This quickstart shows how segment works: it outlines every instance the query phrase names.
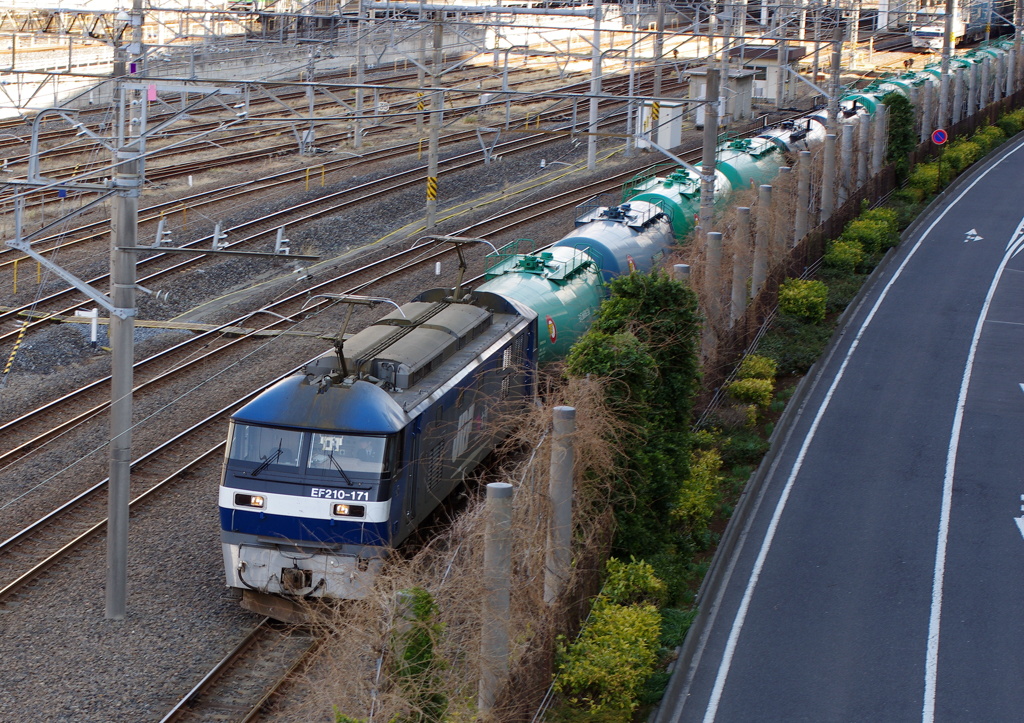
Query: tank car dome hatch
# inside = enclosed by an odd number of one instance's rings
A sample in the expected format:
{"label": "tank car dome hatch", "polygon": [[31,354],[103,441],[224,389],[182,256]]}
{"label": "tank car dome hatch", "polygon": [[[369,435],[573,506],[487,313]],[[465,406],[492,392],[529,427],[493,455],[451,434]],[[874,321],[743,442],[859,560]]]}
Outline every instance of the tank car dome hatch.
{"label": "tank car dome hatch", "polygon": [[321,392],[316,385],[309,384],[304,376],[294,375],[278,382],[232,415],[232,421],[278,427],[310,428],[328,431],[347,430],[358,432],[385,434],[397,432],[408,424],[409,417],[398,403],[384,390],[371,382],[357,381],[350,385],[329,387]]}

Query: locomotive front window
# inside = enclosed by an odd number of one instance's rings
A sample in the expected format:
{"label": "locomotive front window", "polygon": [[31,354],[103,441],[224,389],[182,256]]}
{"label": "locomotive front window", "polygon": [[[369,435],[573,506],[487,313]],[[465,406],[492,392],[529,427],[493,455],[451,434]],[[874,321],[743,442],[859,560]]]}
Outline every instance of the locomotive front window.
{"label": "locomotive front window", "polygon": [[234,424],[233,429],[229,457],[233,460],[252,463],[259,469],[271,465],[295,467],[300,466],[300,453],[302,438],[302,432],[243,424]]}
{"label": "locomotive front window", "polygon": [[339,474],[350,473],[378,477],[386,472],[386,438],[381,437],[354,435],[341,435],[313,433],[307,466],[311,470],[325,470],[327,475],[332,470]]}

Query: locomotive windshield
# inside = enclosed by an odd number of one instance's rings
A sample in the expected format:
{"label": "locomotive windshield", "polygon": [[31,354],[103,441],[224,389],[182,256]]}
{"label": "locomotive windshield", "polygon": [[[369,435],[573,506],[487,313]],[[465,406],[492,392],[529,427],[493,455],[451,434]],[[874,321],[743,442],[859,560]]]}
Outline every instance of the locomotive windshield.
{"label": "locomotive windshield", "polygon": [[234,426],[229,457],[234,460],[256,463],[258,470],[271,464],[297,468],[300,464],[300,457],[302,432],[249,425],[238,424]]}
{"label": "locomotive windshield", "polygon": [[379,476],[384,472],[386,440],[382,437],[313,433],[309,453],[307,466],[311,470],[334,470],[367,474]]}
{"label": "locomotive windshield", "polygon": [[238,423],[233,423],[229,459],[233,462],[249,463],[243,467],[247,475],[258,476],[272,466],[278,473],[308,474],[327,479],[336,478],[349,484],[378,479],[388,474],[390,454],[386,436],[347,435],[291,430]]}

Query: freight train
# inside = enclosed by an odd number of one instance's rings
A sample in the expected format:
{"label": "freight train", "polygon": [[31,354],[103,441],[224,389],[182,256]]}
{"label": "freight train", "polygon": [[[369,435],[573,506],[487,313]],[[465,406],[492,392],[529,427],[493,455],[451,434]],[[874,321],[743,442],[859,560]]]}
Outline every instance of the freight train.
{"label": "freight train", "polygon": [[[430,289],[349,338],[290,377],[276,383],[232,415],[219,496],[223,554],[228,587],[240,590],[243,607],[284,620],[302,620],[304,600],[363,597],[390,551],[407,539],[503,438],[499,418],[509,418],[535,399],[537,364],[562,357],[588,327],[612,276],[655,268],[674,242],[691,232],[699,206],[700,180],[694,169],[679,168],[667,175],[642,175],[626,187],[624,203],[594,204],[582,209],[574,229],[543,251],[511,246],[498,252],[484,282],[474,289]],[[814,146],[825,136],[825,113],[818,113],[747,139],[726,142],[719,148],[715,174],[716,200],[724,204],[734,190],[769,181],[792,153]],[[842,101],[843,121],[852,122],[860,113],[873,113],[882,95],[938,80],[933,68],[874,85]]]}

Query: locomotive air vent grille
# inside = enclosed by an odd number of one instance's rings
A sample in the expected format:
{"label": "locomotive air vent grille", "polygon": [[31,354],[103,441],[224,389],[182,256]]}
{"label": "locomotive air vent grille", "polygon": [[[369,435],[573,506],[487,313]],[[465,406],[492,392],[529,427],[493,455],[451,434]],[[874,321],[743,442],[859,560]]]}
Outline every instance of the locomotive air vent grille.
{"label": "locomotive air vent grille", "polygon": [[443,465],[443,443],[438,443],[427,453],[426,468],[426,486],[429,491],[434,491],[437,487],[441,480]]}

